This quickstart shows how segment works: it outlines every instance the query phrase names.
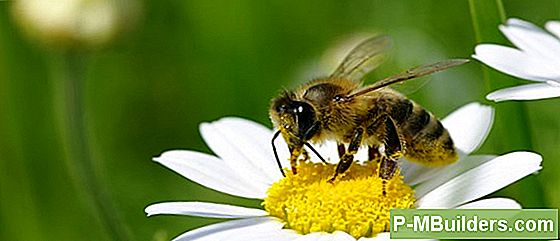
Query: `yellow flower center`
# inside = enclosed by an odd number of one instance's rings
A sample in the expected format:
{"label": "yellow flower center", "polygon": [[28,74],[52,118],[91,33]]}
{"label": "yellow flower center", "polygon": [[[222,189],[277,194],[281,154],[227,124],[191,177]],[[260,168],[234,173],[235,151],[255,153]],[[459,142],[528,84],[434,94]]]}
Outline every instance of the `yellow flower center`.
{"label": "yellow flower center", "polygon": [[[292,229],[302,234],[314,232],[333,232],[337,230],[346,232],[357,238],[374,236],[380,232],[389,231],[390,217],[390,209],[396,208],[401,209],[414,208],[415,199],[413,190],[402,180],[402,176],[397,172],[392,179],[383,184],[383,180],[377,174],[378,166],[377,162],[369,162],[363,165],[354,163],[351,167],[343,176],[339,176],[333,184],[327,181],[334,175],[335,165],[327,165],[320,163],[299,163],[298,168],[298,174],[294,175],[290,172],[286,172],[286,177],[273,184],[268,191],[268,195],[264,200],[263,204],[266,211],[272,216],[278,217],[285,222],[285,228]],[[382,194],[385,188],[386,194]]]}

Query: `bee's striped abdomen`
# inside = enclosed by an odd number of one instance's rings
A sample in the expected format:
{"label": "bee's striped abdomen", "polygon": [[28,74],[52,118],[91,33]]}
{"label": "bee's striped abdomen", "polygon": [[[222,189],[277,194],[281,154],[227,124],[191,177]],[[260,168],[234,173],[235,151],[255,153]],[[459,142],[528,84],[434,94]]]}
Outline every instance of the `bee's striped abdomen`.
{"label": "bee's striped abdomen", "polygon": [[401,126],[408,121],[408,120],[413,113],[414,106],[413,102],[405,98],[396,98],[390,105],[389,104],[390,108],[389,110],[387,110],[390,117],[395,121],[397,125]]}
{"label": "bee's striped abdomen", "polygon": [[454,147],[453,142],[448,132],[437,118],[417,104],[410,102],[414,105],[411,113],[401,126],[401,133],[405,139],[405,156],[412,161],[418,162],[425,165],[432,166],[449,164],[457,160],[458,157]]}
{"label": "bee's striped abdomen", "polygon": [[404,132],[410,136],[410,137],[414,137],[420,133],[425,128],[429,125],[431,120],[432,120],[431,114],[421,107],[416,104],[413,104],[413,109],[411,115],[409,115],[407,120],[404,123],[403,128],[405,128]]}
{"label": "bee's striped abdomen", "polygon": [[[403,96],[393,91],[388,91],[372,95],[371,109],[368,110],[368,115],[366,119],[370,121],[376,120],[384,114],[388,114],[397,127],[398,134],[403,145],[403,154],[409,160],[428,166],[435,166],[449,164],[457,160],[458,156],[454,147],[453,142],[448,132],[439,120],[424,108]],[[378,126],[373,121],[367,125],[367,136],[377,136],[379,139]],[[377,139],[378,143],[384,141]],[[370,145],[376,143],[372,142]]]}

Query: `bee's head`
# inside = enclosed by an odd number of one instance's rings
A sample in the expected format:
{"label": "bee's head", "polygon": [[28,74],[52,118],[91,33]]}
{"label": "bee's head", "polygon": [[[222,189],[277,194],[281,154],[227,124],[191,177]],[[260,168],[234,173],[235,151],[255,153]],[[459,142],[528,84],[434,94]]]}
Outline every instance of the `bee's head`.
{"label": "bee's head", "polygon": [[273,123],[282,133],[286,139],[296,138],[300,141],[306,141],[312,138],[317,132],[319,127],[317,122],[315,109],[308,102],[294,100],[294,94],[289,92],[285,92],[273,100],[270,109],[270,116]]}

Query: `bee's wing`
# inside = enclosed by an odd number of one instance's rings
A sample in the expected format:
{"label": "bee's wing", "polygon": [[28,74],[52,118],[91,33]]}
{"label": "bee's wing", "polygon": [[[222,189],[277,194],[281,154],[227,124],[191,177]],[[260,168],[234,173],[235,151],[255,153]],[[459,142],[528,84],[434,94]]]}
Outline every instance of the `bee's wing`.
{"label": "bee's wing", "polygon": [[343,78],[358,81],[365,75],[377,67],[384,61],[386,57],[385,53],[391,48],[392,42],[389,36],[382,35],[381,36],[371,37],[362,42],[353,49],[351,50],[338,67],[331,75],[332,78]]}
{"label": "bee's wing", "polygon": [[380,80],[369,86],[354,93],[346,98],[350,98],[368,93],[387,86],[397,83],[420,77],[444,70],[450,68],[467,63],[470,60],[466,59],[452,59],[438,62],[432,64],[424,65],[410,69],[400,74]]}
{"label": "bee's wing", "polygon": [[421,89],[427,84],[431,81],[431,78],[422,78],[417,80],[411,81],[407,81],[393,84],[390,87],[400,93],[406,95],[410,95],[415,93]]}

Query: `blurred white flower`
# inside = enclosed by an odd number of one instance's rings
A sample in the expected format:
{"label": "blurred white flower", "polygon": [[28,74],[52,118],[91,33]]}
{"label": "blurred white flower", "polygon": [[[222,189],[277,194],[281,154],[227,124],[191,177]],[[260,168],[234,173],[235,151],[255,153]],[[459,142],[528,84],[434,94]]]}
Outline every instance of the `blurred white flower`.
{"label": "blurred white flower", "polygon": [[520,78],[539,82],[537,83],[529,84],[498,90],[487,95],[487,99],[496,101],[513,100],[528,100],[552,98],[560,96],[560,21],[548,21],[545,26],[547,32],[531,23],[518,19],[513,18],[507,20],[506,24],[499,27],[500,31],[518,48],[514,48],[492,44],[480,44],[475,47],[475,53],[472,57],[495,69],[510,75]]}
{"label": "blurred white flower", "polygon": [[63,46],[96,46],[104,44],[114,39],[119,32],[129,24],[134,21],[135,11],[138,11],[137,1],[131,0],[118,1],[112,0],[61,0],[51,1],[29,0],[19,0],[13,2],[13,16],[25,32],[34,38],[51,44]]}

